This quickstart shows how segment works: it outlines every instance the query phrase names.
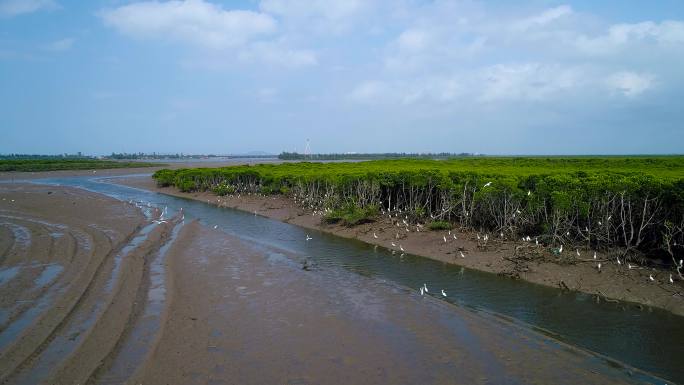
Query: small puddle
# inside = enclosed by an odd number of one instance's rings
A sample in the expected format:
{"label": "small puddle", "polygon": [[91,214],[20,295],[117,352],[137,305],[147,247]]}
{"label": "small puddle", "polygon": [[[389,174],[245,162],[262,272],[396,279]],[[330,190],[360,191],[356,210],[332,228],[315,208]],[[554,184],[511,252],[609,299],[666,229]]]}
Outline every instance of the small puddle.
{"label": "small puddle", "polygon": [[61,293],[62,290],[58,290],[47,294],[39,299],[32,307],[25,311],[5,329],[0,332],[0,351],[2,351],[8,347],[10,343],[16,340],[20,334],[30,325],[34,322],[36,318],[46,310],[47,310],[52,303],[55,296]]}
{"label": "small puddle", "polygon": [[[157,226],[153,223],[144,227],[114,258],[114,265],[105,285],[103,294],[87,309],[83,309],[75,314],[74,318],[68,321],[65,331],[58,334],[40,354],[30,370],[21,372],[18,376],[12,379],[15,384],[33,384],[38,383],[47,378],[60,362],[77,348],[97,320],[107,302],[111,299],[109,295],[114,289],[123,259],[133,250],[146,240],[151,230]],[[45,275],[45,272],[38,279]]]}
{"label": "small puddle", "polygon": [[118,253],[116,255],[114,259],[114,267],[112,273],[105,286],[105,290],[107,294],[111,293],[117,280],[123,258],[145,241],[150,233],[158,224],[152,223],[144,227],[137,236],[136,236]]}
{"label": "small puddle", "polygon": [[62,265],[56,264],[50,264],[46,266],[38,277],[34,280],[34,284],[39,288],[47,285],[54,281],[64,269]]}
{"label": "small puddle", "polygon": [[19,266],[11,266],[13,267],[1,268],[0,271],[0,286],[2,286],[7,283],[15,277],[17,276],[21,269],[21,267]]}
{"label": "small puddle", "polygon": [[[15,223],[7,222],[0,222],[0,225],[9,227],[13,234],[15,244],[19,245],[23,249],[27,249],[31,242],[31,235],[29,231],[26,227],[19,225]],[[3,217],[8,218],[18,218],[11,216],[3,215]]]}
{"label": "small puddle", "polygon": [[153,344],[161,325],[161,315],[165,307],[167,289],[166,284],[166,255],[184,224],[180,223],[174,226],[170,237],[154,256],[151,261],[149,277],[150,281],[143,315],[136,321],[132,329],[125,339],[112,363],[104,375],[98,378],[97,383],[104,384],[118,384],[123,383],[133,375],[135,371],[144,360]]}

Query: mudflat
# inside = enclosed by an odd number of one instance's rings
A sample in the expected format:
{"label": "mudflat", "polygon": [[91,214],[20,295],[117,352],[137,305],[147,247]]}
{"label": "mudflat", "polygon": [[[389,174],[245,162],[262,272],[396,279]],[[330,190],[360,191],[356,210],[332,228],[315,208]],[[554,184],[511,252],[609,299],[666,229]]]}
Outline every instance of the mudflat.
{"label": "mudflat", "polygon": [[172,278],[171,303],[162,335],[154,351],[133,379],[134,383],[238,384],[290,383],[305,384],[404,384],[427,383],[462,384],[491,383],[627,383],[634,381],[626,373],[603,364],[590,355],[504,321],[479,315],[391,284],[344,271],[322,269],[307,271],[282,252],[253,246],[217,230],[209,229],[193,222],[182,230],[168,256]]}
{"label": "mudflat", "polygon": [[73,188],[24,184],[1,184],[0,190],[0,242],[2,253],[0,257],[0,304],[2,311],[0,321],[0,378],[3,383],[76,383],[85,381],[100,365],[102,360],[114,351],[120,336],[124,334],[132,315],[133,307],[141,282],[145,255],[160,244],[167,229],[161,225],[139,238],[146,220],[137,207],[107,197]]}
{"label": "mudflat", "polygon": [[[322,223],[321,216],[299,206],[292,200],[282,196],[267,197],[255,195],[227,196],[219,197],[210,192],[183,193],[172,187],[159,188],[152,178],[145,176],[116,179],[118,183],[171,195],[197,200],[223,207],[230,207],[304,227],[332,233],[339,236],[356,239],[401,253],[399,246],[406,252],[449,263],[560,289],[578,291],[594,295],[597,301],[621,301],[626,306],[634,306],[642,308],[654,307],[664,309],[679,315],[684,315],[684,287],[681,281],[669,282],[671,271],[658,270],[633,263],[618,262],[614,257],[598,252],[595,259],[593,250],[567,250],[578,263],[553,263],[549,257],[549,252],[531,242],[498,239],[497,235],[491,235],[492,239],[487,248],[479,247],[477,233],[457,231],[406,231],[385,218],[381,218],[374,222],[350,227]],[[598,262],[602,264],[601,270],[596,269]],[[655,277],[653,282],[648,275]]]}
{"label": "mudflat", "polygon": [[140,202],[123,202],[74,188],[23,184],[0,184],[0,292],[2,315],[0,330],[0,373],[2,383],[21,384],[55,383],[234,384],[292,383],[304,384],[523,383],[638,383],[643,380],[638,371],[618,365],[609,365],[601,358],[495,316],[475,312],[417,293],[414,289],[337,268],[302,268],[300,256],[251,242],[185,218],[182,212],[167,214],[165,209]]}

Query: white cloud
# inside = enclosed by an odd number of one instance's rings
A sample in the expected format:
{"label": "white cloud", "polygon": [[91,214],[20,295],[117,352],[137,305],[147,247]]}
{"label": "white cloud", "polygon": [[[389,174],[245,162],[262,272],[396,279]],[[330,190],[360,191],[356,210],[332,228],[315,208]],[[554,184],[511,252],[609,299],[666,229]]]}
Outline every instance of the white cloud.
{"label": "white cloud", "polygon": [[356,102],[367,103],[383,102],[386,101],[388,88],[387,85],[379,81],[366,81],[355,86],[349,95],[350,99]]}
{"label": "white cloud", "polygon": [[635,97],[654,87],[655,83],[655,78],[652,74],[644,73],[638,73],[626,71],[618,72],[611,75],[606,79],[606,83],[611,89],[628,97]]}
{"label": "white cloud", "polygon": [[206,55],[201,55],[185,60],[192,67],[219,69],[230,67],[235,60],[246,64],[263,63],[289,68],[299,68],[318,64],[317,54],[312,50],[293,47],[278,31],[278,23],[274,17],[264,12],[237,10],[228,10],[204,0],[174,0],[165,2],[150,1],[135,3],[99,13],[105,24],[128,36],[143,39],[154,39],[180,42],[207,50]]}
{"label": "white cloud", "polygon": [[60,52],[68,50],[72,47],[75,41],[75,39],[71,38],[65,38],[53,42],[49,44],[44,47],[46,50],[56,52]]}
{"label": "white cloud", "polygon": [[595,37],[588,37],[584,35],[577,36],[576,43],[578,49],[583,52],[593,54],[613,54],[622,50],[628,48],[632,45],[640,43],[663,45],[684,44],[684,22],[678,21],[666,21],[659,23],[655,23],[651,21],[630,24],[616,24],[609,27],[606,34]]}
{"label": "white cloud", "polygon": [[566,5],[562,5],[557,7],[548,9],[536,15],[519,20],[513,23],[514,28],[520,30],[526,30],[535,27],[544,26],[561,18],[572,14],[573,12],[571,7]]}
{"label": "white cloud", "polygon": [[482,84],[482,90],[478,98],[484,101],[507,100],[543,100],[558,94],[566,92],[581,86],[583,75],[579,69],[557,65],[534,63],[508,65],[500,64],[489,67],[482,70],[479,77]]}
{"label": "white cloud", "polygon": [[269,15],[258,12],[238,10],[225,10],[221,7],[202,0],[176,0],[164,2],[151,1],[135,3],[108,10],[102,11],[100,15],[106,25],[113,27],[123,34],[137,38],[162,39],[168,39],[216,49],[239,46],[257,38],[274,33],[276,29],[276,21]]}
{"label": "white cloud", "polygon": [[0,17],[10,17],[23,14],[31,13],[43,10],[49,10],[58,8],[58,4],[53,0],[0,0]]}
{"label": "white cloud", "polygon": [[343,1],[335,0],[311,0],[307,1],[295,0],[262,0],[258,7],[264,12],[279,16],[286,22],[294,26],[300,30],[313,29],[319,32],[330,32],[337,33],[349,30],[358,20],[360,15],[372,8],[372,2],[363,0],[347,0]]}
{"label": "white cloud", "polygon": [[275,42],[258,42],[251,45],[247,48],[241,51],[237,56],[242,60],[248,62],[262,62],[290,68],[298,68],[317,65],[318,61],[316,53],[310,50],[293,49],[288,47],[283,43]]}
{"label": "white cloud", "polygon": [[487,67],[453,71],[448,73],[395,79],[390,81],[365,81],[354,87],[348,96],[352,101],[364,103],[386,103],[403,105],[421,103],[456,103],[460,102],[477,103],[484,103],[508,101],[548,101],[576,91],[590,85],[586,78],[590,75],[575,67],[534,63],[515,63],[513,64],[499,64]]}

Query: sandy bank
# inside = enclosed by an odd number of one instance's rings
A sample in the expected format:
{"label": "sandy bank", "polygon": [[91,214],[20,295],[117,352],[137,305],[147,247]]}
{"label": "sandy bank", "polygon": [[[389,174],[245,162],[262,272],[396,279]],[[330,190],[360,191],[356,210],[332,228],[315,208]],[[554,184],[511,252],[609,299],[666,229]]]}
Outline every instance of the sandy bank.
{"label": "sandy bank", "polygon": [[[618,266],[616,259],[599,253],[595,262],[592,250],[579,250],[581,256],[575,257],[577,250],[568,250],[565,258],[581,260],[573,264],[550,263],[551,254],[542,247],[536,247],[533,242],[521,242],[502,241],[491,235],[493,239],[487,249],[478,247],[477,234],[455,231],[450,234],[445,231],[414,231],[408,232],[385,219],[349,228],[344,226],[321,224],[321,218],[296,205],[291,200],[281,196],[266,197],[256,196],[234,196],[218,197],[212,193],[182,193],[173,188],[158,188],[150,177],[118,178],[118,183],[171,195],[198,200],[222,206],[235,208],[300,226],[327,232],[344,237],[356,239],[400,252],[399,245],[408,253],[470,268],[525,280],[534,283],[566,290],[574,290],[594,295],[597,301],[624,301],[624,306],[653,307],[664,309],[679,315],[684,315],[684,288],[681,281],[669,284],[669,272],[639,266],[632,261],[633,269],[628,269],[625,262]],[[602,265],[600,272],[596,269],[599,261]],[[545,258],[533,258],[541,254]],[[653,276],[655,281],[649,280],[649,275]]]}
{"label": "sandy bank", "polygon": [[145,269],[145,256],[160,247],[169,231],[170,224],[149,227],[140,211],[133,205],[75,188],[18,184],[0,184],[0,241],[4,250],[0,257],[0,272],[17,271],[14,275],[5,277],[0,288],[2,316],[0,320],[0,382],[18,384],[55,383],[84,383],[115,349],[120,337],[130,325]]}
{"label": "sandy bank", "polygon": [[161,337],[154,350],[130,382],[149,384],[261,384],[274,383],[323,384],[413,384],[417,383],[454,384],[503,383],[634,383],[638,381],[619,369],[606,366],[588,354],[507,322],[473,313],[463,308],[341,269],[306,271],[289,257],[279,252],[248,244],[221,231],[208,228],[194,222],[185,226],[168,254],[172,285],[168,313]]}

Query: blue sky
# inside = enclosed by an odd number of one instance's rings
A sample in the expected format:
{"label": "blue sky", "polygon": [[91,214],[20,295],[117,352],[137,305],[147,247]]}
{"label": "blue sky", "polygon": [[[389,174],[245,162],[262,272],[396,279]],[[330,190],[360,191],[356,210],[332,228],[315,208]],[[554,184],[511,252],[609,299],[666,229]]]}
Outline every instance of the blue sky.
{"label": "blue sky", "polygon": [[475,152],[491,154],[586,154],[683,153],[684,135],[684,2],[678,1],[509,1],[454,1],[388,0],[134,1],[0,0],[0,153],[129,152],[242,153],[250,151],[303,151],[307,137],[314,152]]}

